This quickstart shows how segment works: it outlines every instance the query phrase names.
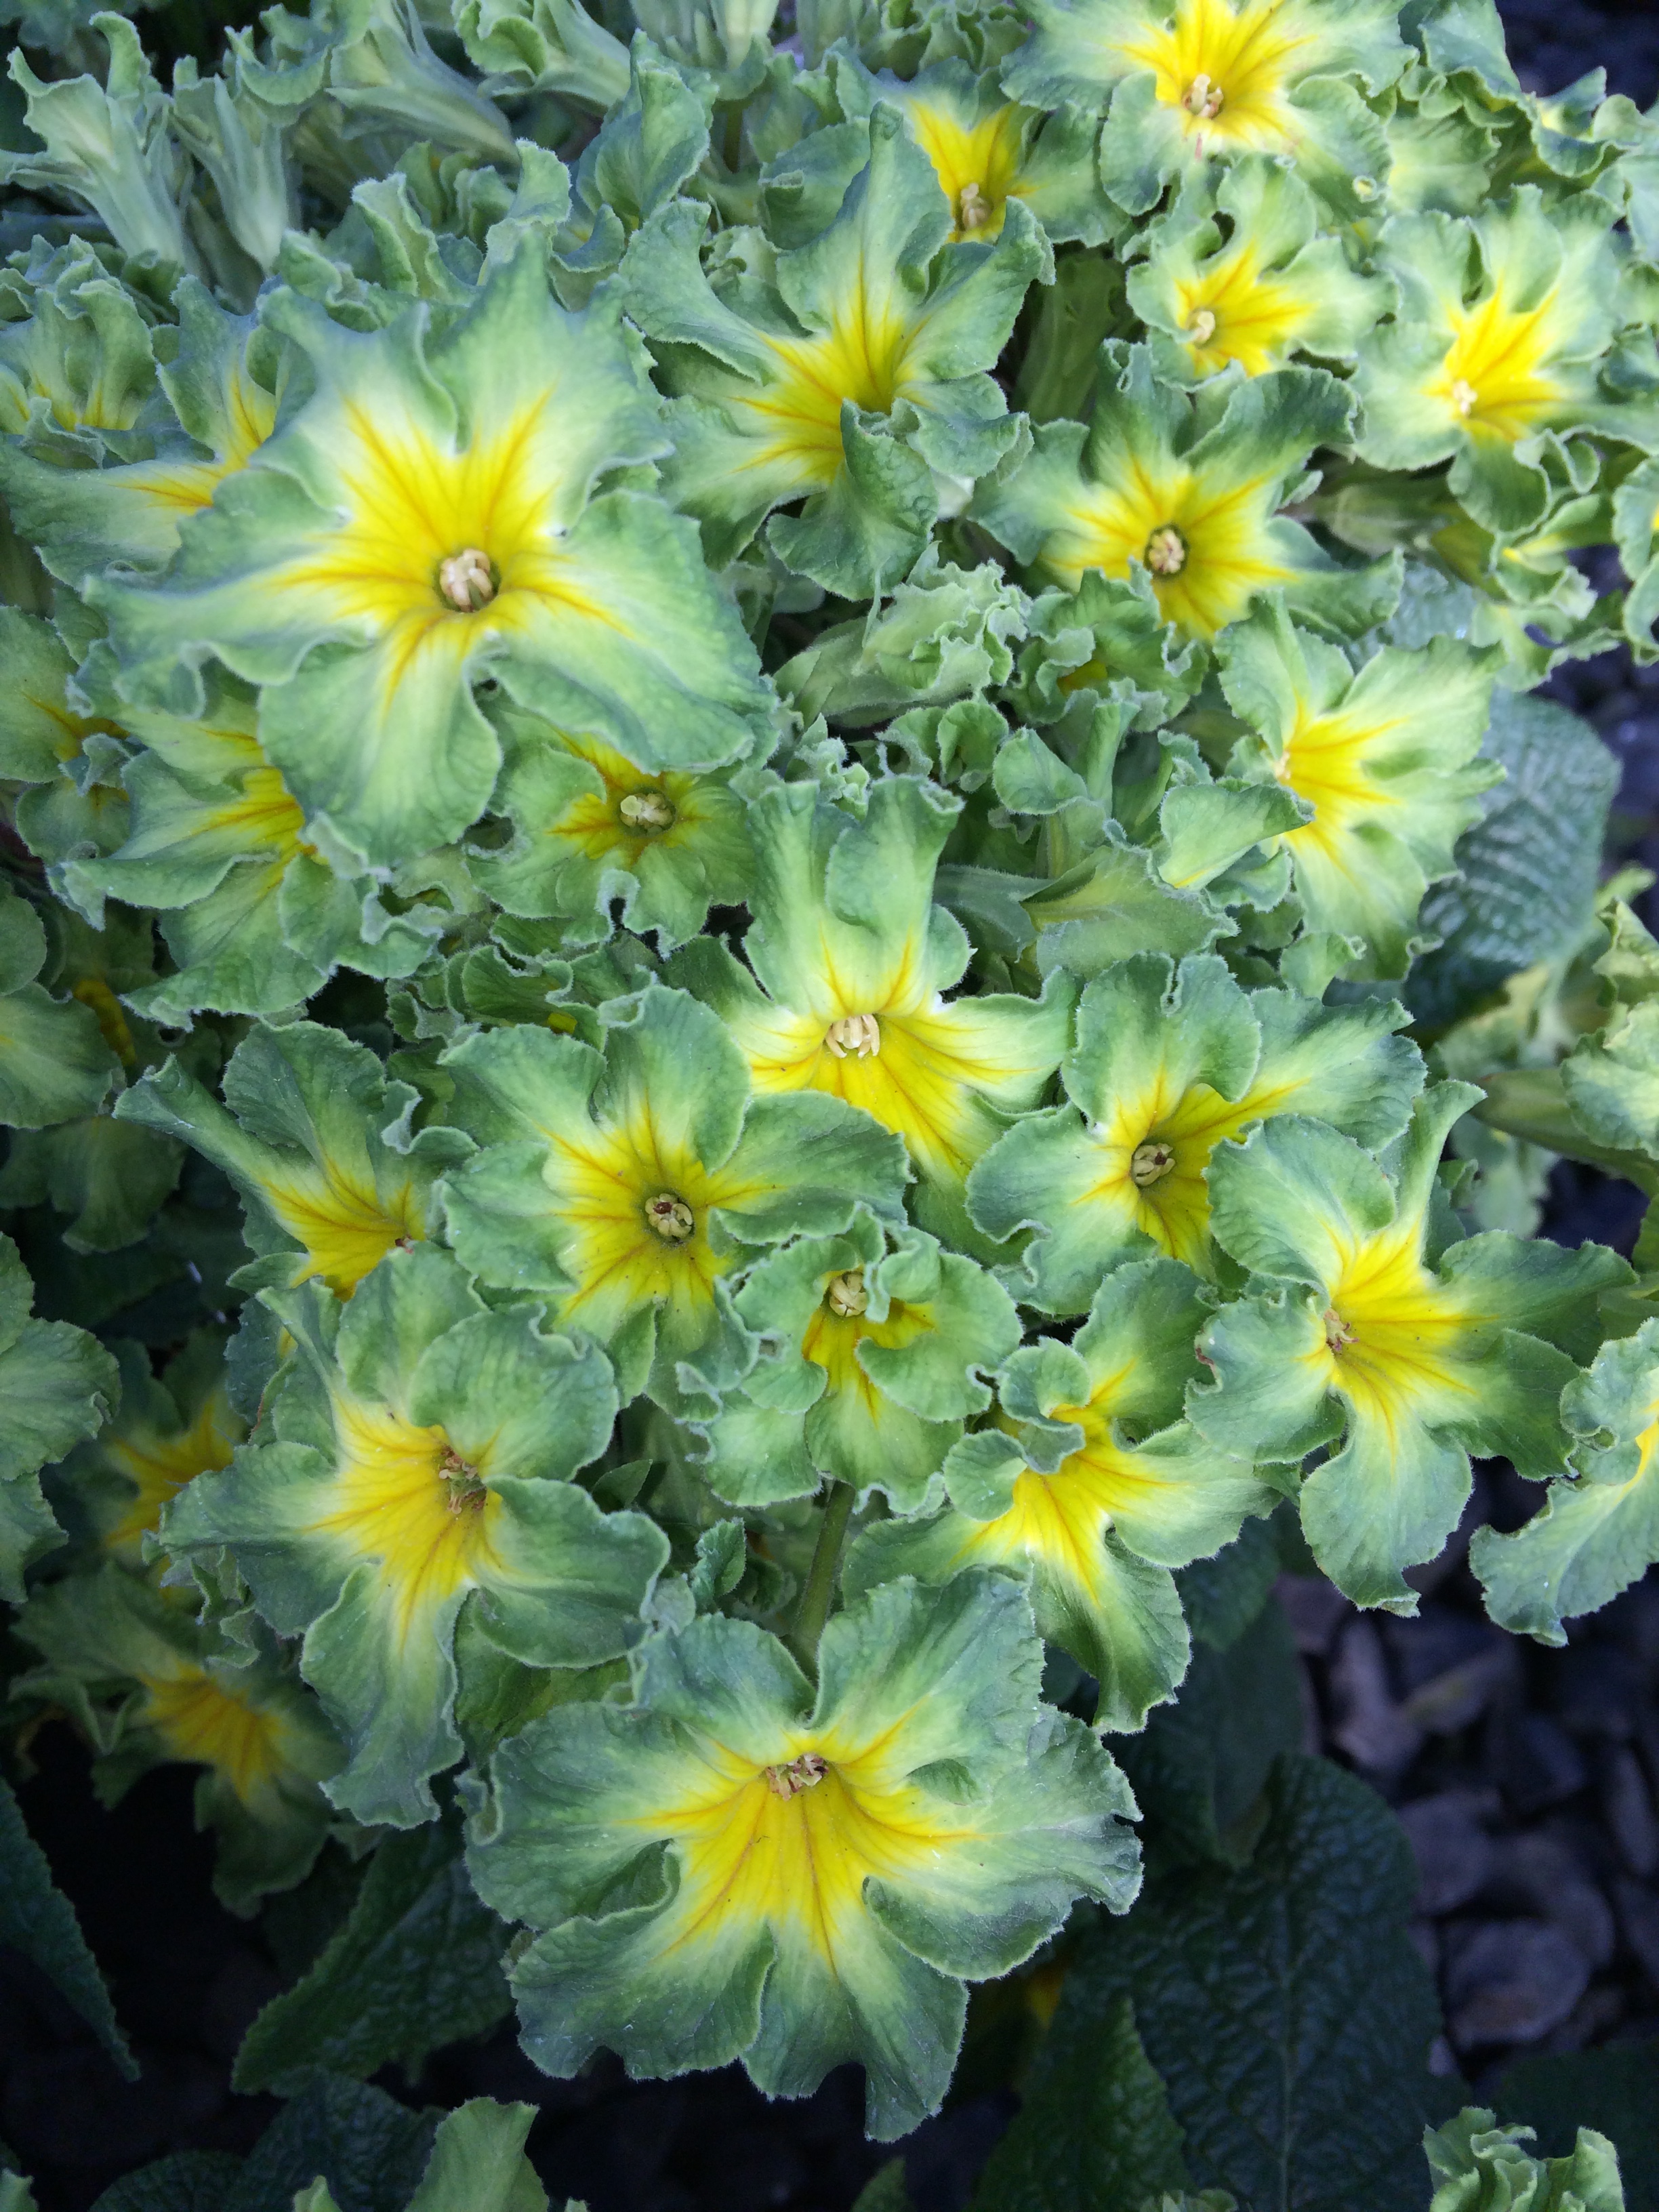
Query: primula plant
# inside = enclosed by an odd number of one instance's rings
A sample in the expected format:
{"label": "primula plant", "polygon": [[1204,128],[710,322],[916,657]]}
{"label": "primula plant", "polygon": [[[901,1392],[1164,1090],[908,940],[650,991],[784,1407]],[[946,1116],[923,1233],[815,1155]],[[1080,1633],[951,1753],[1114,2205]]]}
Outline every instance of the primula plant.
{"label": "primula plant", "polygon": [[[1433,2002],[1407,1935],[1403,1843],[1380,1800],[1306,1753],[1267,1591],[1281,1567],[1402,1616],[1467,1515],[1476,1458],[1540,1486],[1533,1518],[1464,1537],[1494,1622],[1550,1644],[1659,1561],[1659,1228],[1623,1256],[1536,1237],[1548,1168],[1567,1155],[1659,1192],[1659,948],[1599,866],[1609,777],[1592,732],[1526,696],[1564,659],[1659,649],[1659,123],[1589,78],[1553,103],[1520,88],[1489,0],[331,0],[270,11],[161,80],[125,15],[16,0],[0,307],[0,1561],[15,1773],[44,1726],[77,1729],[106,1803],[159,1763],[191,1767],[227,1907],[313,1931],[237,2058],[236,2087],[294,2100],[222,2201],[329,2212],[372,2136],[386,2212],[536,2212],[524,2106],[422,2117],[362,2083],[516,2013],[534,2065],[565,2078],[609,2051],[635,2077],[736,2064],[773,2098],[861,2068],[870,2135],[902,2137],[963,2083],[1024,2094],[981,2207],[1617,2207],[1619,2164],[1601,2135],[1551,2159],[1428,2070]],[[124,2059],[97,1972],[6,1797],[7,1938],[33,1951]],[[1276,1911],[1320,1931],[1294,1971],[1250,1949]],[[1294,1972],[1353,2039],[1288,2026]],[[1259,2054],[1302,2039],[1294,2081],[1241,2088]],[[1170,1995],[1189,1971],[1206,1988],[1201,2033]]]}

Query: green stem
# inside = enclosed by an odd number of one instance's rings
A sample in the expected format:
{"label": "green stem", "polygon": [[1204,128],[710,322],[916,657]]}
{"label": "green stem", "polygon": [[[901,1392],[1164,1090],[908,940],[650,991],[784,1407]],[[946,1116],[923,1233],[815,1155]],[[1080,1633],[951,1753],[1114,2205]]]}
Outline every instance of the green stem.
{"label": "green stem", "polygon": [[843,1541],[855,1494],[853,1485],[838,1481],[830,1486],[807,1579],[802,1594],[789,1643],[811,1671],[815,1669],[818,1644],[830,1612]]}

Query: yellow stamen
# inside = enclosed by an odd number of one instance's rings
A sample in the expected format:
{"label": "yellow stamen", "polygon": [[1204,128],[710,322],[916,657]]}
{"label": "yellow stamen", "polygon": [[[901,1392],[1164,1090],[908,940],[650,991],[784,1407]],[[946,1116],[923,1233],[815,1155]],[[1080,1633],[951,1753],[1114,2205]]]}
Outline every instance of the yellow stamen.
{"label": "yellow stamen", "polygon": [[964,231],[976,230],[988,224],[994,214],[992,204],[983,193],[980,182],[976,179],[964,183],[957,197],[957,214],[958,228]]}
{"label": "yellow stamen", "polygon": [[648,788],[624,795],[618,803],[617,811],[621,820],[634,830],[661,831],[672,826],[677,817],[676,810],[672,801],[659,790]]}
{"label": "yellow stamen", "polygon": [[850,1050],[860,1060],[880,1054],[882,1033],[874,1014],[860,1013],[841,1018],[830,1024],[825,1034],[824,1043],[830,1053],[838,1059],[845,1057]]}
{"label": "yellow stamen", "polygon": [[1479,401],[1478,392],[1465,380],[1459,378],[1453,381],[1450,390],[1450,396],[1456,411],[1461,417],[1467,419],[1472,415]]}
{"label": "yellow stamen", "polygon": [[816,1787],[823,1778],[827,1771],[826,1761],[817,1753],[806,1753],[786,1765],[769,1765],[763,1771],[769,1787],[776,1796],[787,1800],[804,1790]]}
{"label": "yellow stamen", "polygon": [[683,1243],[693,1237],[696,1223],[692,1210],[683,1199],[672,1193],[661,1192],[647,1200],[643,1211],[647,1225],[667,1243]]}
{"label": "yellow stamen", "polygon": [[469,547],[441,562],[439,570],[439,586],[443,597],[459,611],[477,611],[495,597],[497,585],[488,554],[475,547]]}
{"label": "yellow stamen", "polygon": [[1194,76],[1182,97],[1182,104],[1190,114],[1205,120],[1212,120],[1220,112],[1225,100],[1222,87],[1214,83],[1206,74],[1200,72]]}
{"label": "yellow stamen", "polygon": [[861,1316],[868,1308],[868,1295],[861,1269],[839,1273],[830,1279],[825,1293],[826,1302],[834,1312],[844,1318]]}
{"label": "yellow stamen", "polygon": [[1193,313],[1185,327],[1185,336],[1197,345],[1206,345],[1213,337],[1217,327],[1217,316],[1212,309],[1200,308]]}
{"label": "yellow stamen", "polygon": [[1131,1179],[1137,1187],[1144,1188],[1159,1181],[1170,1173],[1176,1165],[1176,1156],[1172,1146],[1162,1141],[1149,1140],[1136,1147],[1130,1162]]}

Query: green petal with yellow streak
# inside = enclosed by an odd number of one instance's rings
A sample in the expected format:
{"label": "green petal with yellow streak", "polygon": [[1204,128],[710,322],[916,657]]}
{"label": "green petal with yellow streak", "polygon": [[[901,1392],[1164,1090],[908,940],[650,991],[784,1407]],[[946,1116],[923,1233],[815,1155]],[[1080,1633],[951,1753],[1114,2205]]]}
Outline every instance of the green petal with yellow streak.
{"label": "green petal with yellow streak", "polygon": [[234,1053],[225,1072],[222,1105],[174,1060],[122,1095],[117,1115],[185,1139],[230,1176],[244,1202],[249,1243],[271,1263],[260,1279],[296,1284],[314,1276],[345,1297],[392,1248],[423,1238],[434,1172],[418,1151],[394,1152],[380,1133],[400,1113],[407,1094],[389,1083],[375,1054],[333,1031],[307,1022],[255,1030]]}
{"label": "green petal with yellow streak", "polygon": [[1299,523],[1286,515],[1316,447],[1346,441],[1352,400],[1325,370],[1296,368],[1214,384],[1203,408],[1156,379],[1148,349],[1108,343],[1091,429],[1064,421],[1041,425],[1028,459],[980,486],[969,511],[1040,580],[1075,590],[1091,570],[1113,579],[1146,573],[1164,617],[1185,635],[1206,640],[1243,617],[1262,592],[1279,589],[1304,617],[1340,634],[1365,627],[1393,601],[1392,568],[1338,571]]}
{"label": "green petal with yellow streak", "polygon": [[1597,1610],[1639,1578],[1659,1555],[1659,1322],[1649,1320],[1632,1336],[1606,1343],[1587,1374],[1572,1377],[1561,1401],[1565,1425],[1576,1438],[1571,1455],[1574,1479],[1551,1482],[1542,1510],[1516,1530],[1503,1534],[1487,1526],[1476,1531],[1470,1546],[1471,1565],[1483,1586],[1487,1609],[1503,1626],[1554,1646],[1566,1643],[1565,1621]]}
{"label": "green petal with yellow streak", "polygon": [[490,269],[465,313],[428,337],[424,310],[412,307],[385,331],[354,334],[296,295],[278,291],[266,316],[310,361],[313,393],[185,532],[179,559],[158,587],[99,585],[134,698],[187,714],[200,711],[196,669],[211,654],[262,690],[260,740],[313,820],[327,823],[338,846],[388,866],[453,839],[483,812],[500,766],[500,746],[471,694],[483,668],[655,767],[727,760],[745,748],[763,698],[751,651],[694,556],[692,533],[643,491],[593,489],[605,472],[651,460],[665,447],[654,406],[620,339],[614,307],[569,316],[550,299],[540,257],[526,250]]}
{"label": "green petal with yellow streak", "polygon": [[1185,382],[1200,382],[1235,362],[1253,377],[1287,365],[1295,355],[1352,362],[1362,337],[1395,302],[1389,281],[1361,275],[1351,266],[1340,239],[1321,230],[1321,213],[1310,191],[1270,157],[1250,155],[1189,191],[1150,235],[1146,258],[1128,271],[1129,302],[1152,331],[1159,371]]}
{"label": "green petal with yellow streak", "polygon": [[1508,199],[1469,218],[1433,213],[1392,219],[1381,234],[1377,258],[1401,289],[1398,320],[1379,326],[1362,348],[1354,386],[1364,404],[1358,447],[1363,457],[1387,469],[1416,469],[1450,459],[1450,489],[1479,524],[1511,535],[1537,527],[1550,504],[1551,484],[1538,441],[1548,433],[1599,432],[1650,450],[1659,432],[1659,412],[1650,396],[1625,397],[1599,373],[1622,319],[1620,271],[1608,208],[1592,193],[1547,205],[1536,185],[1521,185]]}
{"label": "green petal with yellow streak", "polygon": [[15,1686],[21,1696],[71,1711],[94,1747],[94,1780],[103,1802],[114,1803],[137,1777],[160,1762],[176,1762],[197,1767],[196,1820],[218,1832],[215,1889],[234,1912],[250,1914],[266,1892],[289,1887],[305,1876],[326,1835],[331,1812],[319,1785],[340,1765],[340,1749],[315,1701],[280,1662],[263,1629],[231,1650],[163,1592],[112,1561],[93,1573],[71,1576],[39,1590],[17,1618],[17,1632],[42,1657]]}
{"label": "green petal with yellow streak", "polygon": [[968,1437],[945,1464],[952,1509],[928,1522],[877,1523],[856,1547],[848,1572],[854,1588],[906,1572],[939,1582],[969,1565],[995,1566],[1029,1578],[1039,1632],[1073,1656],[1100,1684],[1097,1725],[1138,1729],[1150,1707],[1171,1697],[1185,1670],[1189,1645],[1170,1568],[1214,1552],[1235,1538],[1245,1516],[1271,1510],[1276,1493],[1254,1474],[1250,1463],[1221,1452],[1173,1416],[1197,1367],[1192,1345],[1208,1312],[1187,1268],[1162,1259],[1127,1265],[1106,1279],[1071,1348],[1049,1341],[1024,1348],[1007,1364],[1001,1387],[1003,1438],[987,1431]]}
{"label": "green petal with yellow streak", "polygon": [[917,1231],[887,1228],[863,1212],[841,1238],[798,1240],[754,1268],[736,1299],[738,1313],[768,1343],[757,1367],[708,1430],[710,1458],[702,1471],[716,1493],[736,1504],[762,1504],[815,1486],[820,1472],[866,1491],[879,1487],[897,1512],[915,1510],[967,1417],[985,1410],[991,1395],[981,1375],[994,1370],[1018,1343],[1018,1319],[1007,1293],[970,1260],[942,1251],[935,1240]]}
{"label": "green petal with yellow streak", "polygon": [[544,1333],[535,1308],[486,1309],[451,1255],[428,1246],[392,1255],[343,1310],[315,1287],[270,1297],[298,1348],[269,1411],[276,1439],[244,1450],[226,1474],[198,1480],[167,1513],[163,1538],[175,1550],[228,1543],[262,1612],[284,1636],[303,1632],[302,1669],[319,1691],[351,1755],[330,1796],[361,1819],[409,1826],[432,1815],[429,1778],[459,1756],[453,1628],[464,1602],[486,1639],[530,1666],[586,1666],[618,1656],[641,1632],[639,1610],[667,1553],[664,1539],[638,1515],[605,1516],[568,1477],[605,1447],[617,1405],[609,1364],[597,1348]]}
{"label": "green petal with yellow streak", "polygon": [[1011,1116],[1037,1103],[1058,1062],[1069,1027],[1070,994],[1063,978],[1052,978],[1042,1000],[942,995],[963,974],[970,947],[959,923],[932,902],[934,868],[959,804],[927,783],[895,775],[875,785],[862,823],[818,799],[811,786],[789,785],[765,794],[750,811],[757,866],[748,902],[756,921],[744,945],[754,980],[718,948],[700,945],[681,953],[671,970],[717,1006],[762,1093],[815,1091],[844,1100],[902,1138],[919,1176],[918,1218],[951,1242],[981,1249],[962,1206],[966,1173]]}
{"label": "green petal with yellow streak", "polygon": [[829,1099],[753,1098],[743,1058],[716,1015],[684,993],[655,987],[611,1006],[603,1054],[574,1038],[520,1027],[468,1038],[445,1055],[458,1085],[454,1117],[483,1141],[483,1151],[444,1187],[448,1232],[459,1253],[486,1280],[548,1291],[556,1316],[626,1352],[619,1352],[627,1395],[646,1385],[672,1406],[730,1386],[752,1364],[753,1343],[731,1304],[731,1285],[757,1246],[843,1228],[862,1198],[884,1213],[896,1212],[903,1173],[899,1147],[866,1118]]}
{"label": "green petal with yellow streak", "polygon": [[969,1182],[969,1204],[985,1232],[1002,1240],[1026,1227],[1035,1231],[1019,1267],[1006,1272],[1015,1293],[1051,1311],[1081,1311],[1119,1255],[1156,1247],[1207,1275],[1214,1272],[1207,1175],[1216,1148],[1273,1115],[1313,1112],[1376,1146],[1403,1128],[1423,1073],[1416,1049],[1393,1033],[1402,1012],[1375,1002],[1327,1010],[1285,991],[1244,992],[1217,955],[1191,956],[1177,966],[1163,955],[1142,954],[1119,963],[1087,985],[1079,1006],[1077,1038],[1062,1066],[1070,1105],[1019,1121],[984,1158]]}
{"label": "green petal with yellow streak", "polygon": [[1478,760],[1500,654],[1443,637],[1415,652],[1386,646],[1356,671],[1344,654],[1294,627],[1282,607],[1269,601],[1227,634],[1218,647],[1228,701],[1261,739],[1241,744],[1232,764],[1235,772],[1264,780],[1269,775],[1313,808],[1313,818],[1285,836],[1308,927],[1364,940],[1369,951],[1350,972],[1365,977],[1402,977],[1417,941],[1413,934],[1425,885],[1454,872],[1455,840],[1478,815],[1478,794],[1498,779],[1493,763]]}
{"label": "green petal with yellow streak", "polygon": [[[749,1624],[711,1617],[646,1648],[633,1707],[574,1707],[548,1717],[496,1755],[492,1807],[477,1821],[469,1865],[487,1902],[541,1930],[514,1970],[528,2049],[546,2071],[568,2075],[602,2042],[619,2050],[634,2072],[665,2071],[738,2059],[770,2094],[805,2095],[836,2063],[863,2062],[872,2133],[896,2136],[938,2105],[953,2063],[964,2008],[959,1980],[1005,1971],[1032,1949],[1080,1893],[1123,1910],[1136,1885],[1133,1842],[1116,1825],[1129,1802],[1118,1772],[1079,1728],[1037,1705],[1040,1650],[1020,1592],[1001,1578],[968,1574],[939,1592],[899,1583],[875,1592],[830,1623],[821,1646],[818,1698],[778,1643]],[[601,1899],[625,1875],[627,1904],[606,1912]]]}
{"label": "green petal with yellow streak", "polygon": [[1455,1524],[1469,1489],[1468,1453],[1504,1453],[1521,1471],[1538,1477],[1560,1469],[1565,1449],[1559,1397],[1574,1369],[1564,1352],[1595,1340],[1596,1292],[1627,1279],[1625,1262],[1598,1245],[1571,1250],[1492,1232],[1441,1247],[1448,1228],[1435,1202],[1437,1167],[1447,1128],[1480,1095],[1466,1085],[1441,1085],[1420,1098],[1390,1173],[1346,1137],[1294,1115],[1270,1122],[1216,1162],[1211,1177],[1217,1237],[1244,1265],[1284,1285],[1222,1311],[1205,1332],[1204,1350],[1215,1379],[1188,1395],[1190,1418],[1223,1448],[1287,1458],[1346,1433],[1346,1443],[1306,1477],[1302,1493],[1303,1525],[1321,1565],[1356,1601],[1411,1613],[1418,1601],[1402,1571],[1436,1555]]}

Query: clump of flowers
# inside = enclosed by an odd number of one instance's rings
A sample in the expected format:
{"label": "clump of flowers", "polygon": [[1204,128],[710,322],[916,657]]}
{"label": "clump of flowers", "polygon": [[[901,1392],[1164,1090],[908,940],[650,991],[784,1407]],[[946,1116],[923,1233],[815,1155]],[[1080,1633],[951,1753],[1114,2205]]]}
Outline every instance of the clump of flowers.
{"label": "clump of flowers", "polygon": [[[0,265],[0,493],[5,497],[1,891],[0,1576],[30,1660],[11,1693],[21,1720],[72,1715],[111,1797],[158,1760],[192,1764],[234,1910],[301,1881],[331,1838],[354,1853],[465,1814],[471,1885],[506,1923],[526,2049],[554,2075],[608,2047],[647,2075],[738,2062],[775,2095],[860,2063],[872,2134],[904,2133],[944,2098],[973,1984],[1023,1967],[1083,1901],[1121,1916],[1140,1881],[1136,1802],[1113,1753],[1183,1692],[1194,1587],[1244,1589],[1279,1542],[1361,1604],[1407,1613],[1468,1500],[1473,1453],[1550,1485],[1536,1519],[1471,1547],[1496,1620],[1551,1641],[1659,1558],[1659,1244],[1565,1252],[1530,1235],[1556,1153],[1659,1177],[1659,946],[1610,901],[1542,949],[1468,957],[1447,916],[1489,896],[1482,843],[1526,692],[1562,657],[1659,647],[1659,357],[1652,121],[1619,100],[1542,113],[1476,22],[1379,0],[1066,0],[803,13],[640,6],[630,46],[574,1],[414,9],[376,2],[234,33],[222,70],[159,83],[123,15],[47,26],[17,78],[33,143],[0,163],[37,235]],[[1616,544],[1628,581],[1597,597],[1573,556]]]}

